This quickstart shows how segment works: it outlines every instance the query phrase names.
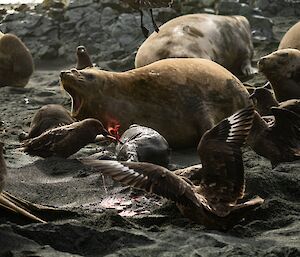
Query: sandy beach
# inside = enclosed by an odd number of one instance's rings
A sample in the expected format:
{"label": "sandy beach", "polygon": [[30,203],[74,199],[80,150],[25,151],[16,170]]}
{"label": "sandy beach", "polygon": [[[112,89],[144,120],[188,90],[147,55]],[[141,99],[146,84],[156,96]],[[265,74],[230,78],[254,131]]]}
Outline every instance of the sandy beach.
{"label": "sandy beach", "polygon": [[[61,70],[75,67],[75,47],[74,54],[58,61],[36,60],[36,69],[26,88],[0,87],[0,138],[5,144],[5,157],[9,174],[6,191],[14,195],[35,203],[56,207],[63,211],[51,215],[41,216],[50,222],[43,224],[31,223],[27,220],[21,220],[19,216],[0,214],[0,256],[149,256],[189,256],[214,257],[245,256],[268,257],[300,257],[300,162],[283,163],[272,169],[268,160],[256,154],[248,147],[243,147],[243,156],[246,175],[246,200],[258,195],[266,200],[262,206],[248,213],[245,219],[228,231],[224,232],[209,230],[184,218],[173,203],[159,197],[123,186],[81,164],[77,159],[97,153],[103,158],[113,158],[114,144],[90,144],[68,159],[31,157],[22,151],[19,136],[23,131],[28,132],[32,116],[41,106],[52,103],[61,104],[70,110],[71,102],[70,97],[64,92],[59,83],[59,75]],[[300,17],[273,17],[274,40],[255,42],[255,52],[254,63],[262,56],[275,50],[283,33]],[[186,167],[200,162],[194,148],[172,152],[171,163],[174,167]],[[127,59],[123,55],[123,48],[115,50],[114,60],[100,60],[102,55],[91,51],[93,59],[101,67],[113,67],[119,64],[116,57],[120,52],[120,65],[118,70],[125,69],[129,63],[133,65],[132,58]],[[265,78],[259,74],[247,82],[253,85],[264,84]],[[135,38],[135,50],[143,39],[141,34],[139,38]],[[93,49],[92,45],[85,45],[89,49]],[[78,45],[82,42],[71,42]],[[109,47],[108,40],[105,47]]]}

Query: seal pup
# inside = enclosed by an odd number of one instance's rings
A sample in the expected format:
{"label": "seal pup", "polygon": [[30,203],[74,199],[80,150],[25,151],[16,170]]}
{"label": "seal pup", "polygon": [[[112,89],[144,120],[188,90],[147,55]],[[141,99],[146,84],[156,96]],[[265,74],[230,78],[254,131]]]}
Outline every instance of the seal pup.
{"label": "seal pup", "polygon": [[42,133],[50,129],[57,127],[71,124],[76,121],[71,117],[71,116],[69,112],[62,106],[57,104],[50,104],[43,106],[35,113],[33,117],[30,125],[30,129],[28,134],[24,139],[28,138],[32,138],[40,136]]}
{"label": "seal pup", "polygon": [[143,23],[143,11],[140,9],[145,8],[149,9],[152,22],[154,28],[157,33],[159,32],[159,29],[154,19],[153,15],[152,8],[169,7],[172,5],[173,1],[174,0],[121,0],[126,3],[130,6],[130,7],[139,11],[140,13],[141,21],[140,19],[141,24],[141,28],[144,35],[147,39],[149,32],[149,30],[145,28],[144,24]]}
{"label": "seal pup", "polygon": [[165,138],[156,131],[150,128],[134,124],[129,127],[122,135],[116,147],[116,152],[117,160],[121,161],[144,162],[154,163],[155,164],[166,167],[169,163],[170,151],[168,143]]}
{"label": "seal pup", "polygon": [[270,115],[272,115],[271,107],[277,107],[286,109],[294,112],[299,115],[300,115],[300,99],[292,99],[282,102],[279,103],[274,97],[273,93],[271,90],[264,87],[259,87],[254,89],[253,93],[251,94],[249,98],[253,100],[255,105],[255,107],[259,114],[263,116]]}
{"label": "seal pup", "polygon": [[88,117],[96,118],[101,121],[107,130],[117,124],[120,125],[120,135],[131,125],[136,124],[152,128],[162,135],[172,148],[180,148],[196,146],[202,135],[220,121],[229,116],[239,109],[248,106],[252,102],[246,89],[240,81],[226,69],[216,63],[209,60],[198,58],[177,58],[162,60],[140,68],[124,72],[113,72],[90,68],[79,70],[73,69],[61,72],[60,77],[62,86],[71,96],[73,100],[72,117],[81,120]]}
{"label": "seal pup", "polygon": [[280,102],[285,101],[291,99],[300,99],[300,51],[296,49],[281,49],[283,50],[278,50],[268,55],[263,57],[259,60],[258,65],[259,71],[263,73],[267,78],[270,82],[275,94],[276,99]]}
{"label": "seal pup", "polygon": [[290,28],[285,34],[281,40],[279,45],[278,49],[282,49],[291,48],[300,50],[300,21],[299,21]]}
{"label": "seal pup", "polygon": [[87,67],[93,67],[93,64],[88,53],[87,49],[83,46],[78,46],[76,50],[76,56],[77,60],[76,69],[83,69]]}
{"label": "seal pup", "polygon": [[300,116],[294,112],[284,108],[276,107],[272,107],[271,110],[274,117],[274,121],[268,124],[257,112],[255,114],[251,131],[248,137],[247,142],[256,153],[270,160],[272,167],[276,167],[279,163],[284,162],[291,162],[300,159]]}
{"label": "seal pup", "polygon": [[23,150],[31,155],[36,155],[44,158],[52,156],[57,156],[67,158],[78,151],[87,144],[95,141],[97,135],[101,134],[106,137],[110,137],[108,134],[107,130],[105,130],[101,122],[95,119],[86,119],[79,122],[75,122],[71,124],[51,129],[46,131],[39,136],[31,139],[29,139],[23,142]]}
{"label": "seal pup", "polygon": [[32,57],[30,52],[23,42],[16,36],[12,34],[5,34],[1,33],[0,36],[0,87],[6,86],[21,87],[25,87],[27,84],[34,70],[34,66]]}
{"label": "seal pup", "polygon": [[144,66],[162,59],[178,57],[203,58],[211,60],[218,63],[236,75],[248,76],[254,73],[255,69],[251,65],[251,61],[254,51],[252,42],[250,25],[247,19],[243,16],[225,16],[209,14],[191,14],[178,17],[171,20],[164,24],[160,28],[160,33],[152,33],[143,43],[138,50],[135,59],[135,68]]}
{"label": "seal pup", "polygon": [[243,199],[245,188],[245,184],[243,163],[241,149],[250,130],[252,123],[254,111],[253,106],[243,109],[226,119],[225,119],[204,134],[198,146],[198,151],[202,164],[202,169],[198,169],[197,173],[201,179],[199,184],[195,184],[188,179],[177,175],[167,169],[160,166],[148,163],[144,163],[92,160],[80,160],[85,164],[96,168],[104,174],[110,176],[115,180],[120,182],[164,197],[171,200],[175,201],[182,214],[195,222],[202,224],[209,228],[216,229],[227,229],[235,223],[239,221],[247,211],[262,204],[264,199],[258,197],[246,202],[238,203],[238,200]]}
{"label": "seal pup", "polygon": [[[3,209],[7,210],[7,211],[21,214],[21,215],[26,217],[33,221],[45,223],[45,221],[36,216],[32,214],[25,208],[19,203],[22,203],[22,200],[12,196],[9,194],[3,191],[5,186],[5,183],[7,175],[7,169],[3,154],[3,148],[4,144],[0,141],[0,208]],[[26,206],[28,209],[29,205],[28,207],[29,202],[27,202],[27,206]]]}

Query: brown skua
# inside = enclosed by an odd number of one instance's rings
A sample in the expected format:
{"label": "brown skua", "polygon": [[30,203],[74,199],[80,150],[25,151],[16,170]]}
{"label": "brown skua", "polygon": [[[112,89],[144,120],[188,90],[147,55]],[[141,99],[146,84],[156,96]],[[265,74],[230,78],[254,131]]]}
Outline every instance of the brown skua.
{"label": "brown skua", "polygon": [[85,119],[85,120],[67,125],[48,130],[43,133],[39,136],[31,139],[29,139],[23,142],[23,150],[28,153],[32,155],[36,155],[44,158],[52,156],[57,156],[67,158],[78,151],[87,144],[95,141],[97,135],[101,134],[105,136],[109,137],[108,132],[104,128],[101,122],[95,119]]}
{"label": "brown skua", "polygon": [[141,21],[141,28],[143,33],[145,37],[148,37],[149,31],[150,30],[146,29],[143,23],[143,13],[142,9],[145,8],[149,9],[152,22],[154,28],[157,33],[159,32],[159,30],[158,26],[157,26],[153,16],[152,8],[169,7],[172,5],[173,1],[174,0],[121,0],[124,2],[134,9],[139,11],[140,13]]}
{"label": "brown skua", "polygon": [[23,42],[16,36],[12,34],[4,34],[0,32],[0,87],[6,86],[21,87],[25,87],[29,80],[34,70],[34,66],[32,57],[30,52]]}
{"label": "brown skua", "polygon": [[135,67],[141,67],[162,59],[171,58],[181,58],[185,57],[192,58],[203,58],[211,60],[218,63],[236,75],[247,76],[253,74],[256,70],[251,65],[251,61],[253,54],[253,48],[250,25],[247,19],[242,16],[226,16],[207,14],[189,14],[172,19],[160,27],[160,33],[154,33],[149,36],[139,48],[135,60]]}
{"label": "brown skua", "polygon": [[280,102],[285,101],[291,99],[300,99],[300,51],[296,49],[281,49],[283,50],[278,50],[268,55],[263,57],[259,60],[258,65],[259,71],[263,73],[267,78],[270,82],[275,94],[276,99]]}
{"label": "brown skua", "polygon": [[119,123],[121,135],[132,123],[152,128],[165,137],[171,148],[180,148],[192,146],[196,146],[202,135],[220,121],[238,110],[251,104],[247,90],[239,80],[227,70],[216,63],[209,60],[198,58],[178,58],[162,60],[140,68],[124,72],[113,72],[90,68],[79,70],[74,69],[60,73],[62,87],[72,96],[73,101],[72,116],[80,120],[89,117],[95,118],[101,121],[106,129]]}
{"label": "brown skua", "polygon": [[[115,180],[127,185],[142,189],[148,192],[157,194],[171,200],[175,201],[182,214],[193,221],[204,225],[209,228],[218,229],[227,229],[238,222],[244,216],[246,212],[262,204],[264,199],[258,197],[246,202],[238,203],[238,200],[243,199],[245,188],[245,182],[242,155],[240,147],[243,145],[251,127],[254,113],[253,106],[243,109],[226,119],[204,134],[198,146],[198,152],[203,165],[188,167],[186,174],[182,169],[179,173],[187,175],[185,177],[177,175],[167,169],[160,166],[148,163],[120,162],[114,161],[82,160],[83,163],[93,167],[105,174],[110,176]],[[196,181],[191,181],[186,177],[198,177],[199,184],[194,184]],[[193,176],[188,175],[192,172]]]}

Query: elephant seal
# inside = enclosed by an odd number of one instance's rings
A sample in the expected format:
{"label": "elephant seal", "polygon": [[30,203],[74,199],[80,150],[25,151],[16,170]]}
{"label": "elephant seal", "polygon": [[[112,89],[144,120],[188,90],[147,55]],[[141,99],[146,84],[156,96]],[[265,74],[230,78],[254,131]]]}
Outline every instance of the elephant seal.
{"label": "elephant seal", "polygon": [[138,124],[154,129],[164,137],[172,148],[195,147],[204,133],[222,119],[229,116],[237,110],[250,104],[249,94],[241,82],[227,70],[213,61],[199,58],[176,58],[162,60],[140,68],[124,72],[113,72],[90,68],[79,70],[73,69],[61,72],[60,77],[62,86],[73,98],[72,116],[78,119],[83,119],[89,117],[99,119],[108,130],[119,124],[121,134],[132,124]]}
{"label": "elephant seal", "polygon": [[68,125],[76,121],[71,117],[71,116],[69,112],[62,106],[57,104],[47,104],[49,105],[42,106],[35,114],[32,119],[30,126],[30,130],[27,137],[25,138],[32,138],[37,137],[47,130],[57,127],[65,125]]}
{"label": "elephant seal", "polygon": [[251,65],[251,61],[253,54],[253,47],[249,22],[244,16],[226,16],[207,14],[189,14],[172,19],[160,27],[160,33],[153,32],[144,42],[138,50],[135,60],[135,68],[141,67],[162,59],[178,57],[201,58],[209,59],[218,63],[236,75],[249,75],[255,72]]}
{"label": "elephant seal", "polygon": [[156,131],[150,128],[142,126],[136,124],[132,124],[122,135],[116,147],[117,160],[122,161],[146,162],[155,164],[166,167],[169,163],[170,151],[168,143],[165,138]]}
{"label": "elephant seal", "polygon": [[278,49],[282,49],[291,48],[300,50],[300,20],[299,22],[292,26],[285,34],[281,40]]}
{"label": "elephant seal", "polygon": [[80,160],[85,164],[98,169],[105,175],[109,175],[115,180],[127,185],[150,192],[174,201],[182,214],[195,222],[206,226],[207,228],[225,230],[229,228],[240,221],[246,213],[262,204],[264,200],[258,196],[252,200],[239,203],[237,202],[244,197],[245,187],[245,179],[241,147],[245,141],[251,127],[254,114],[253,106],[243,109],[224,120],[203,135],[198,147],[198,152],[203,166],[196,171],[201,178],[200,182],[192,181],[185,177],[179,176],[167,169],[160,166],[148,163],[138,162],[125,162],[93,160]]}
{"label": "elephant seal", "polygon": [[1,33],[0,36],[0,87],[6,86],[21,87],[25,87],[28,82],[30,77],[34,70],[34,66],[32,57],[30,52],[23,42],[16,36],[12,34],[5,34]]}
{"label": "elephant seal", "polygon": [[268,55],[263,57],[259,60],[258,65],[259,71],[263,73],[267,78],[270,82],[275,94],[276,99],[280,102],[285,101],[291,99],[300,99],[300,51],[296,49],[281,49],[283,50],[278,50]]}

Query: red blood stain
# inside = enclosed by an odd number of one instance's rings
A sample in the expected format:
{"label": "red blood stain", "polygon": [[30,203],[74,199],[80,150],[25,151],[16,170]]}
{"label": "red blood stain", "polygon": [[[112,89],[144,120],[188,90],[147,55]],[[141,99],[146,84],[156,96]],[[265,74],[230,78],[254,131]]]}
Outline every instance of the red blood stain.
{"label": "red blood stain", "polygon": [[115,122],[109,122],[108,127],[108,129],[107,129],[110,135],[111,135],[116,138],[117,142],[118,140],[119,142],[120,136],[119,132],[120,126],[121,125]]}

